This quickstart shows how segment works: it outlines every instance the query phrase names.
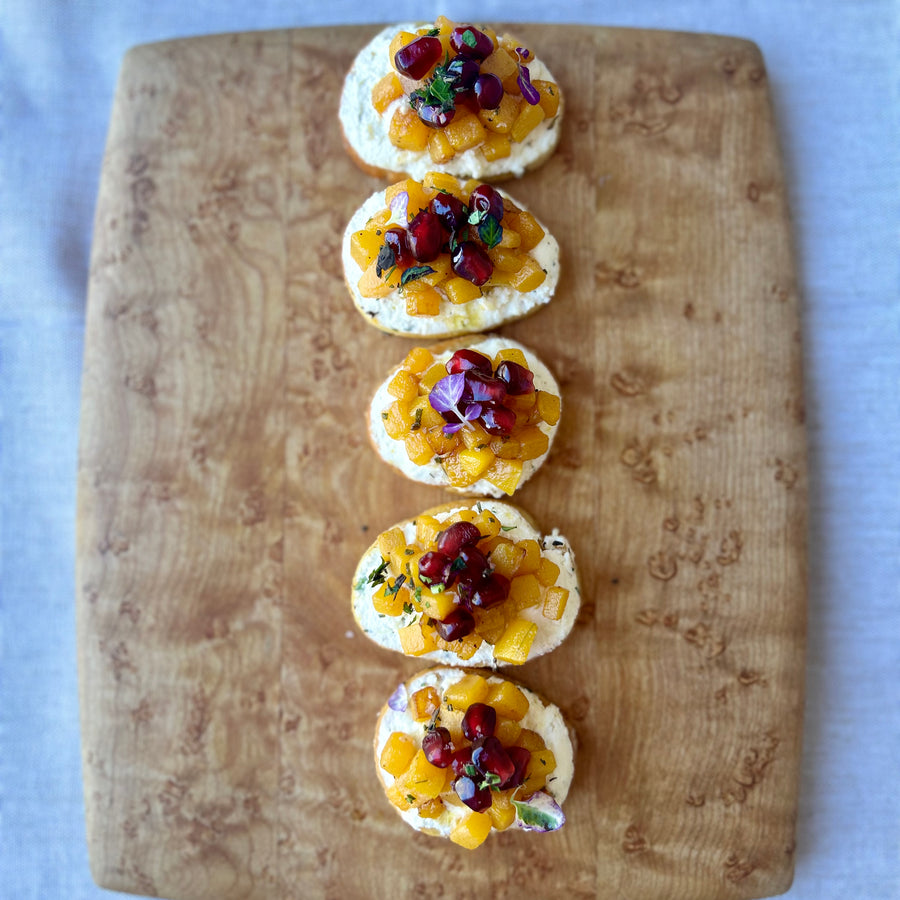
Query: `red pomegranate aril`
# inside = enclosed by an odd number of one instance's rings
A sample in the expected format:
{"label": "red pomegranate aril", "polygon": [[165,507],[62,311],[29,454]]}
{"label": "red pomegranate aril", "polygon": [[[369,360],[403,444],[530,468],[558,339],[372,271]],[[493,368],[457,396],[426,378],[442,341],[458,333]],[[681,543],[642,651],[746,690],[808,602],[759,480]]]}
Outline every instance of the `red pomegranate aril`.
{"label": "red pomegranate aril", "polygon": [[532,372],[520,364],[509,360],[503,360],[497,368],[496,376],[506,384],[508,395],[522,395],[534,392],[534,377]]}
{"label": "red pomegranate aril", "polygon": [[451,767],[455,775],[460,776],[465,775],[465,767],[472,764],[472,746],[466,746],[454,752],[451,758]]}
{"label": "red pomegranate aril", "polygon": [[472,755],[472,761],[476,768],[485,775],[490,774],[498,776],[500,780],[498,786],[515,775],[515,765],[499,740],[494,735],[484,739],[480,746],[474,749]]}
{"label": "red pomegranate aril", "polygon": [[497,76],[491,73],[485,73],[479,75],[475,81],[473,91],[479,107],[483,109],[495,109],[500,106],[504,93],[503,84]]}
{"label": "red pomegranate aril", "polygon": [[438,38],[429,36],[421,36],[403,47],[395,53],[394,62],[396,67],[401,73],[414,80],[420,80],[425,77],[434,65],[440,61],[443,51],[442,44]]}
{"label": "red pomegranate aril", "polygon": [[480,531],[472,522],[462,521],[452,524],[447,528],[438,533],[436,540],[437,551],[454,561],[463,548],[476,543],[481,537]]}
{"label": "red pomegranate aril", "polygon": [[452,86],[456,91],[463,91],[472,88],[475,84],[480,72],[480,64],[473,58],[461,55],[450,61],[447,67],[448,72],[453,77]]}
{"label": "red pomegranate aril", "polygon": [[475,546],[467,546],[462,548],[451,566],[452,570],[461,584],[470,585],[477,588],[492,572],[487,559],[483,553]]}
{"label": "red pomegranate aril", "polygon": [[422,741],[422,749],[427,760],[433,765],[440,768],[447,768],[451,763],[454,753],[453,745],[449,729],[439,726],[426,732]]}
{"label": "red pomegranate aril", "polygon": [[446,108],[440,105],[419,103],[416,108],[417,113],[421,121],[431,128],[444,128],[451,122],[455,114],[455,108]]}
{"label": "red pomegranate aril", "polygon": [[462,722],[462,730],[464,735],[468,740],[472,741],[493,736],[496,725],[496,710],[489,705],[480,702],[471,704],[464,715]]}
{"label": "red pomegranate aril", "polygon": [[418,568],[420,579],[427,579],[426,583],[430,584],[448,586],[452,583],[454,576],[451,570],[452,559],[440,552],[428,551],[419,559]]}
{"label": "red pomegranate aril", "polygon": [[432,198],[429,204],[429,208],[440,220],[443,226],[449,234],[454,234],[464,223],[463,204],[459,199],[445,192],[440,192]]}
{"label": "red pomegranate aril", "polygon": [[482,609],[489,609],[502,603],[508,598],[510,583],[506,577],[493,571],[481,584],[477,586],[470,600],[471,606]]}
{"label": "red pomegranate aril", "polygon": [[493,264],[487,254],[479,245],[472,241],[463,241],[457,245],[451,256],[451,266],[454,273],[478,286],[485,284],[493,272]]}
{"label": "red pomegranate aril", "polygon": [[516,423],[516,413],[503,405],[488,405],[484,404],[480,418],[480,421],[485,430],[490,434],[498,436],[509,436]]}
{"label": "red pomegranate aril", "polygon": [[395,226],[388,229],[384,232],[384,242],[393,250],[396,265],[403,267],[407,267],[413,264],[414,259],[409,247],[408,239],[406,230],[400,227]]}
{"label": "red pomegranate aril", "polygon": [[434,260],[439,256],[444,239],[444,234],[440,219],[432,212],[426,209],[419,212],[408,225],[408,240],[411,253],[418,262],[429,262]]}
{"label": "red pomegranate aril", "polygon": [[450,36],[450,46],[459,54],[481,60],[487,58],[494,50],[493,41],[483,32],[468,25],[462,25],[453,29]]}
{"label": "red pomegranate aril", "polygon": [[480,788],[470,776],[462,775],[453,782],[454,789],[461,801],[472,810],[478,812],[490,807],[492,803],[491,789],[487,787]]}
{"label": "red pomegranate aril", "polygon": [[514,772],[512,776],[500,785],[500,789],[505,789],[517,787],[524,783],[526,770],[531,757],[530,751],[523,747],[517,746],[513,746],[505,749],[507,754],[514,766]]}
{"label": "red pomegranate aril", "polygon": [[481,184],[471,192],[469,200],[469,208],[474,211],[489,213],[499,222],[502,220],[504,212],[503,198],[494,188],[486,184]]}
{"label": "red pomegranate aril", "polygon": [[475,628],[475,620],[472,614],[465,608],[458,607],[453,610],[442,620],[434,620],[434,628],[442,639],[449,642],[454,642],[472,633]]}
{"label": "red pomegranate aril", "polygon": [[479,371],[489,376],[493,373],[492,359],[472,349],[464,348],[455,352],[446,363],[446,368],[449,374],[454,374],[471,370]]}
{"label": "red pomegranate aril", "polygon": [[489,402],[502,403],[507,394],[507,386],[502,380],[492,375],[487,375],[477,370],[470,370],[465,375],[465,383],[463,393],[463,400],[478,403]]}

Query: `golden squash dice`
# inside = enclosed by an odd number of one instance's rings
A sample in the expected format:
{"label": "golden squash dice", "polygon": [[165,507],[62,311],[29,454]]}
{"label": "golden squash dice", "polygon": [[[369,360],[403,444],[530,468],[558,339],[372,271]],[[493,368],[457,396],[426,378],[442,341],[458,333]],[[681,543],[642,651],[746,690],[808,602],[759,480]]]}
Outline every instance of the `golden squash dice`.
{"label": "golden squash dice", "polygon": [[522,476],[523,464],[520,459],[504,459],[497,457],[484,474],[484,478],[500,490],[509,495],[513,494]]}
{"label": "golden squash dice", "polygon": [[538,629],[536,624],[524,619],[514,619],[507,628],[493,649],[496,660],[513,664],[521,664],[526,661]]}
{"label": "golden squash dice", "polygon": [[[530,705],[526,696],[517,686],[510,682],[505,681],[491,685],[485,702],[493,707],[499,716],[517,722],[521,720],[527,713]],[[518,738],[518,731],[515,736]]]}
{"label": "golden squash dice", "polygon": [[418,747],[413,738],[402,732],[392,732],[388,738],[382,750],[379,760],[380,767],[396,778],[406,771],[417,751]]}
{"label": "golden squash dice", "polygon": [[539,582],[534,574],[516,575],[510,583],[509,600],[519,609],[536,606],[541,601],[541,591]]}
{"label": "golden squash dice", "polygon": [[456,152],[462,152],[477,146],[485,140],[485,129],[478,117],[470,113],[458,113],[444,129],[447,138]]}
{"label": "golden squash dice", "polygon": [[441,699],[437,690],[432,686],[428,685],[414,692],[409,698],[408,711],[417,722],[428,722],[441,705]]}
{"label": "golden squash dice", "polygon": [[545,618],[556,621],[562,618],[565,611],[569,595],[569,589],[556,586],[552,586],[547,589],[546,596],[544,600],[542,611]]}
{"label": "golden squash dice", "polygon": [[482,702],[487,695],[489,688],[488,683],[485,678],[475,673],[468,673],[456,683],[448,686],[444,691],[443,702],[455,709],[465,711],[473,703]]}
{"label": "golden squash dice", "polygon": [[474,849],[481,845],[490,833],[492,826],[492,818],[485,813],[473,811],[456,825],[449,835],[451,841],[468,849]]}
{"label": "golden squash dice", "polygon": [[401,106],[393,113],[389,128],[389,139],[392,145],[400,149],[420,152],[426,150],[430,129],[419,118],[414,110]]}
{"label": "golden squash dice", "polygon": [[395,100],[402,96],[403,92],[402,86],[395,72],[389,72],[375,84],[372,90],[371,100],[374,107],[379,113],[384,113],[388,106]]}

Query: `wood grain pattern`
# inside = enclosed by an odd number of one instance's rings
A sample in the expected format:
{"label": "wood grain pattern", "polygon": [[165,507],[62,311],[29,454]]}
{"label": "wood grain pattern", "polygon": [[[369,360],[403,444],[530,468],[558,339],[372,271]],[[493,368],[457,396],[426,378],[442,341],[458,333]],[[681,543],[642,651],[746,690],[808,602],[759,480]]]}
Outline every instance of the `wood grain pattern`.
{"label": "wood grain pattern", "polygon": [[371,770],[370,745],[376,714],[391,689],[420,666],[372,645],[354,630],[348,584],[359,555],[379,529],[444,500],[441,491],[405,481],[374,457],[361,424],[369,393],[413,343],[367,328],[346,296],[340,269],[339,236],[354,208],[377,186],[342,154],[335,110],[343,73],[373,28],[298,30],[194,39],[136,48],[122,64],[98,203],[86,333],[78,519],[78,625],[88,837],[94,878],[105,887],[173,898],[419,897],[442,879],[445,896],[560,896],[602,898],[751,898],[786,891],[792,872],[804,664],[806,470],[797,293],[784,182],[762,59],[754,45],[729,38],[597,28],[519,26],[569,91],[560,150],[544,168],[508,188],[547,222],[563,248],[563,276],[553,305],[504,331],[538,351],[561,379],[565,413],[551,459],[515,498],[546,529],[557,526],[572,539],[579,560],[586,603],[568,643],[514,675],[560,704],[577,729],[580,745],[566,828],[548,837],[500,834],[474,854],[409,830],[390,809]]}

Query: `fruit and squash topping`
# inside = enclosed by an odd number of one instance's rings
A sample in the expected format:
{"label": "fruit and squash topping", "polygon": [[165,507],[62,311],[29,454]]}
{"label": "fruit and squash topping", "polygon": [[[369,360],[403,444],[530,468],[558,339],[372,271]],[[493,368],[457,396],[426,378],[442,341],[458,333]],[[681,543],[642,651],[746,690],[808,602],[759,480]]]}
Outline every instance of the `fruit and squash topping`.
{"label": "fruit and squash topping", "polygon": [[549,435],[540,425],[555,426],[560,418],[560,396],[535,388],[533,374],[523,353],[517,348],[500,349],[493,359],[471,348],[458,349],[443,365],[435,360],[429,349],[418,347],[410,352],[386,388],[395,399],[381,414],[385,430],[391,439],[404,441],[409,459],[419,466],[434,462],[442,466],[450,487],[465,488],[483,479],[510,496],[521,481],[524,462],[542,457],[549,449]]}
{"label": "fruit and squash topping", "polygon": [[395,100],[407,98],[393,110],[389,131],[390,141],[401,150],[428,151],[434,163],[444,164],[457,154],[477,147],[488,161],[510,156],[512,143],[523,141],[539,124],[558,115],[561,91],[554,81],[536,79],[532,82],[529,66],[534,59],[530,51],[508,36],[498,36],[492,29],[456,24],[440,15],[433,26],[425,26],[414,32],[400,31],[390,43],[389,54],[393,70],[377,82],[372,91],[372,105],[383,115]]}
{"label": "fruit and squash topping", "polygon": [[363,273],[357,285],[363,297],[383,297],[400,288],[404,294],[409,315],[437,315],[442,299],[458,306],[483,295],[483,290],[503,286],[525,293],[534,290],[546,279],[546,272],[531,252],[543,240],[545,232],[534,216],[488,185],[471,179],[463,184],[451,175],[432,171],[420,183],[410,178],[390,186],[385,193],[388,206],[368,220],[364,228],[351,234],[350,254]]}
{"label": "fruit and squash topping", "polygon": [[[516,540],[515,527],[502,522],[496,512],[480,505],[455,511],[442,522],[427,513],[415,519],[415,536],[409,541],[399,526],[381,534],[376,542],[382,560],[363,581],[374,588],[372,603],[376,613],[407,622],[398,630],[403,653],[417,656],[436,650],[450,650],[463,660],[471,659],[483,642],[492,646],[494,658],[503,663],[522,664],[528,659],[538,628],[535,614],[549,621],[558,621],[564,613],[570,591],[557,584],[561,569],[542,554],[540,542],[531,538]],[[411,713],[417,722],[431,719],[439,702],[434,688],[425,688],[412,695]],[[528,707],[504,687],[492,703],[508,718],[521,719]],[[535,611],[524,617],[524,610]]]}
{"label": "fruit and squash topping", "polygon": [[[391,802],[401,810],[415,809],[423,818],[437,818],[450,806],[463,812],[448,836],[455,842],[472,850],[481,844],[493,830],[502,831],[515,824],[528,828],[528,817],[538,805],[554,801],[543,791],[556,768],[556,758],[538,733],[519,725],[531,706],[525,694],[512,682],[492,682],[473,672],[446,688],[429,720],[424,724],[421,737],[403,732],[391,732],[378,757],[381,768],[395,779],[386,791]],[[553,825],[542,830],[561,827],[564,817],[556,804]],[[413,703],[419,690],[408,698]]]}

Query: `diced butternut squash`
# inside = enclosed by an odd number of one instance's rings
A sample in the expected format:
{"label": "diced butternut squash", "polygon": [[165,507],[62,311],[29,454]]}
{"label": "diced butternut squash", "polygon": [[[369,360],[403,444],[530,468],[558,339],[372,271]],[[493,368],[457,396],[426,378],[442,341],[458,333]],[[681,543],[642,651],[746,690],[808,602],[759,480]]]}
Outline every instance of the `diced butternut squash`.
{"label": "diced butternut squash", "polygon": [[483,701],[487,695],[489,687],[485,678],[475,673],[468,673],[457,682],[444,689],[443,701],[455,709],[465,711],[471,704]]}
{"label": "diced butternut squash", "polygon": [[473,482],[479,478],[493,462],[495,458],[488,448],[480,449],[472,449],[464,448],[458,452],[459,463],[465,471],[466,471]]}
{"label": "diced butternut squash", "polygon": [[503,605],[499,605],[483,612],[479,616],[476,626],[476,631],[486,641],[490,644],[495,644],[497,640],[501,637],[506,628],[506,619]]}
{"label": "diced butternut squash", "polygon": [[473,114],[458,113],[444,129],[447,138],[456,152],[462,152],[477,146],[485,140],[485,129],[478,117]]}
{"label": "diced butternut squash", "polygon": [[423,818],[428,819],[438,818],[443,813],[445,808],[443,803],[439,797],[424,802],[418,806],[418,815]]}
{"label": "diced butternut squash", "polygon": [[555,585],[560,572],[559,566],[551,560],[542,556],[536,574],[538,582],[544,587],[548,587]]}
{"label": "diced butternut squash", "polygon": [[390,380],[387,386],[387,390],[390,395],[401,400],[412,401],[418,397],[418,384],[407,370],[400,368]]}
{"label": "diced butternut squash", "polygon": [[399,809],[404,811],[412,808],[417,805],[417,798],[400,784],[398,780],[386,790],[387,797],[392,804]]}
{"label": "diced butternut squash", "polygon": [[435,619],[442,620],[457,607],[455,595],[451,592],[432,593],[426,588],[421,593],[421,598],[420,602],[424,612],[429,616]]}
{"label": "diced butternut squash", "polygon": [[402,96],[403,92],[402,86],[395,72],[390,72],[377,82],[372,91],[372,104],[379,113],[384,113],[390,103]]}
{"label": "diced butternut squash", "polygon": [[429,154],[433,162],[437,164],[443,164],[450,161],[455,155],[455,150],[442,129],[432,129],[428,137],[427,146]]}
{"label": "diced butternut squash", "polygon": [[411,595],[408,589],[402,585],[398,587],[394,579],[388,579],[378,587],[372,597],[373,607],[377,613],[394,617],[402,615],[404,604],[409,603]]}
{"label": "diced butternut squash", "polygon": [[565,611],[569,595],[569,590],[558,586],[552,586],[547,589],[546,595],[543,606],[543,614],[546,619],[557,621],[562,618]]}
{"label": "diced butternut squash", "polygon": [[556,769],[556,760],[552,751],[546,748],[533,752],[526,768],[525,783],[525,790],[530,793],[545,788],[547,777]]}
{"label": "diced butternut squash", "polygon": [[500,533],[502,526],[500,519],[491,511],[487,510],[481,510],[473,521],[478,528],[480,533],[483,538],[489,538],[497,535]]}
{"label": "diced butternut squash", "polygon": [[538,629],[536,624],[525,619],[517,618],[512,621],[494,648],[495,658],[500,661],[518,665],[523,663],[527,660]]}
{"label": "diced butternut squash", "polygon": [[394,147],[400,149],[418,152],[424,151],[427,147],[430,129],[418,116],[414,109],[401,106],[394,111],[389,128],[389,139]]}
{"label": "diced butternut squash", "polygon": [[529,608],[538,604],[541,598],[540,585],[534,573],[515,576],[510,583],[509,600],[514,603],[517,609]]}
{"label": "diced butternut squash", "polygon": [[407,454],[410,460],[417,465],[423,465],[430,461],[433,457],[433,452],[424,433],[421,430],[417,431],[410,431],[405,435],[404,440]]}
{"label": "diced butternut squash", "polygon": [[524,554],[516,574],[521,575],[533,573],[537,573],[540,563],[541,557],[540,546],[537,540],[531,539],[524,539],[517,542],[517,546],[523,550]]}
{"label": "diced butternut squash", "polygon": [[496,572],[509,579],[513,578],[524,555],[524,550],[518,547],[511,541],[506,541],[497,544],[491,551],[490,560]]}
{"label": "diced butternut squash", "polygon": [[494,133],[489,131],[480,149],[486,161],[491,162],[501,159],[505,159],[511,155],[511,141],[506,135]]}
{"label": "diced butternut squash", "polygon": [[530,705],[526,695],[514,684],[508,681],[503,681],[491,685],[485,702],[489,705],[493,706],[498,716],[518,722],[527,714]]}
{"label": "diced butternut squash", "polygon": [[517,348],[510,347],[500,349],[495,355],[493,362],[495,370],[499,366],[501,362],[506,361],[514,362],[523,366],[528,367],[528,362],[523,352]]}
{"label": "diced butternut squash", "polygon": [[516,61],[506,50],[501,47],[487,57],[481,64],[481,73],[488,74],[494,74],[502,81],[511,75],[518,75],[518,66]]}
{"label": "diced butternut squash", "polygon": [[367,269],[377,258],[383,242],[383,236],[370,229],[363,229],[352,234],[350,241],[350,250],[353,260],[361,270]]}
{"label": "diced butternut squash", "polygon": [[547,274],[536,260],[530,256],[525,256],[520,267],[511,272],[510,285],[519,292],[526,293],[534,290],[544,282]]}
{"label": "diced butternut squash", "polygon": [[358,288],[361,295],[367,298],[383,298],[399,287],[401,274],[398,267],[378,275],[377,260],[371,263],[358,281]]}
{"label": "diced butternut squash", "polygon": [[398,629],[398,634],[403,652],[407,655],[418,656],[436,649],[432,635],[426,635],[417,622],[412,624]]}
{"label": "diced butternut squash", "polygon": [[417,751],[418,747],[413,738],[402,732],[393,732],[389,736],[382,750],[379,760],[380,767],[396,778],[408,769]]}
{"label": "diced butternut squash", "polygon": [[389,58],[393,66],[396,53],[402,48],[416,39],[416,34],[401,30],[392,38],[389,48]]}
{"label": "diced butternut squash", "polygon": [[540,243],[546,233],[532,213],[522,210],[517,213],[513,214],[513,228],[520,235],[521,241],[520,249],[523,251],[530,251]]}
{"label": "diced butternut squash", "polygon": [[495,735],[506,748],[515,745],[517,741],[522,729],[518,722],[514,720],[500,717],[495,727]]}
{"label": "diced butternut squash", "polygon": [[516,489],[522,476],[523,464],[520,459],[503,459],[498,457],[484,474],[484,478],[496,487],[508,495],[512,495]]}
{"label": "diced butternut squash", "polygon": [[520,733],[518,740],[518,745],[528,750],[533,754],[545,748],[546,744],[542,736],[536,731],[529,729],[523,729]]}
{"label": "diced butternut squash", "polygon": [[489,133],[504,136],[509,140],[509,135],[518,116],[521,100],[509,94],[505,94],[497,109],[489,110],[481,110],[478,117]]}
{"label": "diced butternut squash", "polygon": [[521,459],[525,460],[536,459],[548,452],[549,446],[549,437],[537,425],[528,425],[521,428],[517,436],[522,446]]}
{"label": "diced butternut squash", "polygon": [[418,749],[410,765],[407,769],[397,780],[396,784],[406,790],[420,800],[425,800],[437,798],[444,788],[446,781],[446,771],[434,765],[428,761],[423,751]]}
{"label": "diced butternut squash", "polygon": [[420,374],[433,364],[433,355],[429,349],[422,347],[414,347],[407,355],[402,364],[402,368],[414,375]]}
{"label": "diced butternut squash", "polygon": [[459,305],[466,303],[481,296],[482,292],[481,288],[468,280],[458,276],[454,276],[447,279],[441,286],[451,303]]}
{"label": "diced butternut squash", "polygon": [[376,540],[376,544],[383,559],[388,559],[393,552],[398,549],[403,549],[406,545],[406,541],[402,530],[398,527],[394,527],[381,533]]}
{"label": "diced butternut squash", "polygon": [[430,685],[426,686],[412,693],[409,698],[408,711],[417,722],[426,722],[430,720],[441,704],[441,698],[436,688]]}
{"label": "diced butternut squash", "polygon": [[423,190],[433,193],[445,192],[455,196],[460,190],[460,185],[458,179],[454,176],[444,172],[437,171],[427,172],[422,181]]}
{"label": "diced butternut squash", "polygon": [[439,380],[447,375],[447,371],[444,365],[440,363],[435,363],[420,377],[420,393],[425,394],[429,393],[430,391]]}
{"label": "diced butternut squash", "polygon": [[557,115],[560,101],[560,91],[558,85],[550,81],[536,79],[531,82],[533,86],[538,92],[540,96],[540,105],[544,112],[546,118],[552,118]]}
{"label": "diced butternut squash", "polygon": [[492,805],[486,810],[491,819],[494,828],[499,831],[503,831],[512,825],[516,816],[516,809],[512,802],[514,791],[501,791],[492,793]]}
{"label": "diced butternut squash", "polygon": [[451,841],[468,849],[474,849],[481,845],[490,833],[492,826],[492,818],[486,813],[473,811],[456,825],[449,835]]}
{"label": "diced butternut squash", "polygon": [[437,290],[430,285],[416,282],[407,285],[404,290],[406,309],[407,314],[413,316],[434,316],[439,314],[441,297]]}
{"label": "diced butternut squash", "polygon": [[424,514],[417,517],[415,521],[416,535],[416,540],[419,545],[426,548],[434,542],[437,534],[443,527],[439,520],[435,516]]}

